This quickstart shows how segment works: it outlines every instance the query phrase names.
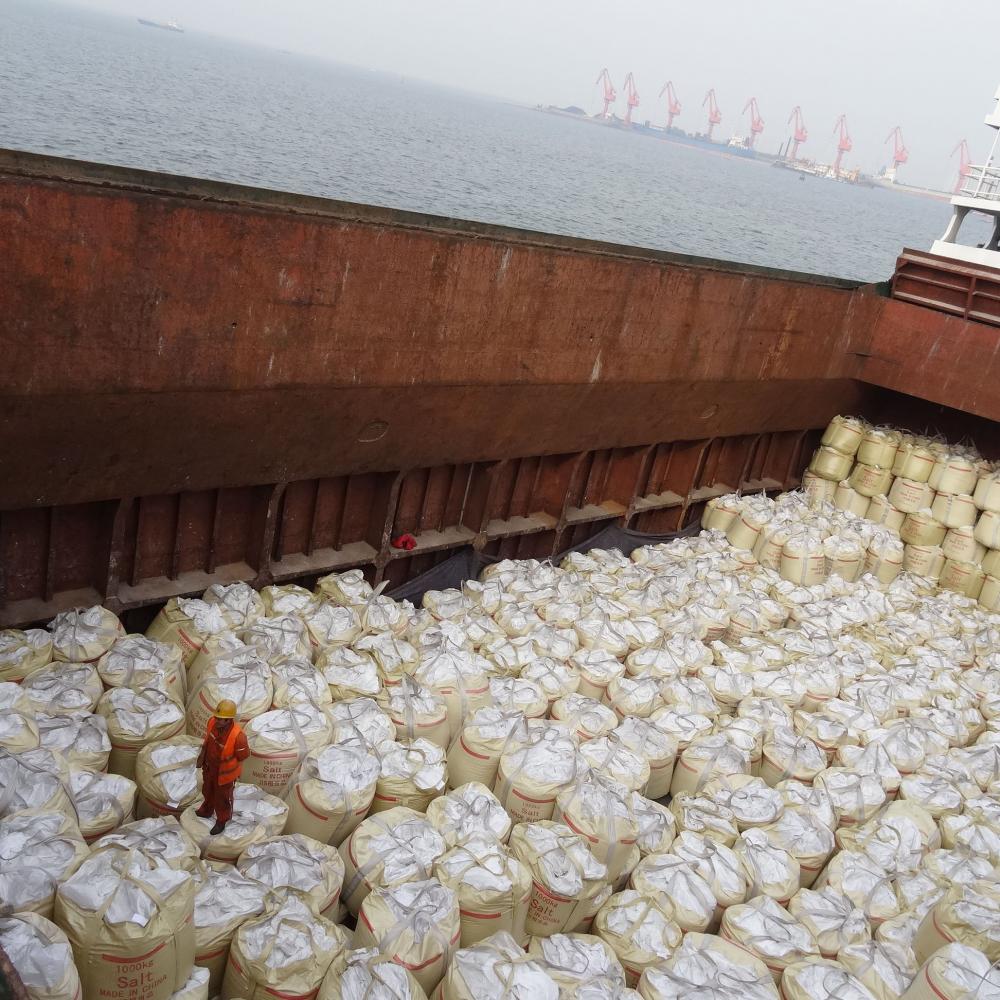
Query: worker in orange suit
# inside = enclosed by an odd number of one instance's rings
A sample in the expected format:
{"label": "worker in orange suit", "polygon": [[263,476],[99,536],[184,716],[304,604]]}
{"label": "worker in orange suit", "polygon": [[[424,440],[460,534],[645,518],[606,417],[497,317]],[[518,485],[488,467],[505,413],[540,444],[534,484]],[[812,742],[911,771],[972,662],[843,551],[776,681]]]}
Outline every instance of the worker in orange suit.
{"label": "worker in orange suit", "polygon": [[203,802],[196,812],[199,817],[208,818],[214,814],[216,821],[210,832],[213,836],[221,833],[232,816],[235,783],[240,775],[243,761],[249,756],[249,746],[243,730],[235,721],[236,707],[233,701],[226,699],[219,702],[208,724],[205,738],[198,760],[203,779]]}

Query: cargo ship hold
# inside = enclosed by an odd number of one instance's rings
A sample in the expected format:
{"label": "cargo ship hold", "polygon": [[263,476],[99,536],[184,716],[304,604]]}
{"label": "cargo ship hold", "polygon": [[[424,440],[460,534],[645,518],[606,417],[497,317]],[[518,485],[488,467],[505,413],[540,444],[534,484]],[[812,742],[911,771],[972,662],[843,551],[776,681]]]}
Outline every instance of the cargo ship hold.
{"label": "cargo ship hold", "polygon": [[[0,394],[0,625],[46,621],[62,608],[99,603],[142,624],[171,596],[199,593],[214,582],[310,582],[321,574],[353,567],[393,588],[459,552],[547,559],[613,525],[645,533],[672,532],[698,520],[706,500],[731,491],[780,491],[796,487],[821,429],[838,412],[973,438],[988,457],[1000,456],[1000,392],[995,372],[1000,272],[979,253],[974,260],[904,251],[892,283],[873,285],[6,150],[0,155],[5,363]],[[391,544],[403,532],[414,536],[411,550]]]}

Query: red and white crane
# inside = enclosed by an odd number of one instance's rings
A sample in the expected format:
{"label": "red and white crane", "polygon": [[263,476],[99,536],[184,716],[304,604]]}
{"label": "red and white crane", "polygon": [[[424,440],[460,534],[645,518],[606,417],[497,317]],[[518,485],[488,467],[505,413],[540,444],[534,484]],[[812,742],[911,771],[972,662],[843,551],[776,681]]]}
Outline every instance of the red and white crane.
{"label": "red and white crane", "polygon": [[951,153],[952,157],[959,152],[960,160],[958,171],[958,177],[954,189],[954,193],[960,192],[964,185],[966,179],[971,173],[971,162],[970,153],[967,140],[963,138],[956,146]]}
{"label": "red and white crane", "polygon": [[834,134],[837,135],[839,130],[839,139],[837,149],[837,153],[833,167],[834,175],[839,178],[843,158],[844,154],[849,152],[853,149],[853,144],[848,130],[846,116],[845,114],[841,114],[837,120],[834,127]]}
{"label": "red and white crane", "polygon": [[615,102],[617,98],[617,92],[613,84],[607,68],[603,68],[595,83],[603,83],[603,110],[600,117],[607,119],[609,115],[609,109]]}
{"label": "red and white crane", "polygon": [[757,138],[764,130],[764,122],[759,113],[757,101],[755,97],[751,97],[748,101],[743,110],[744,115],[749,110],[751,115],[750,134],[747,140],[747,144],[748,148],[753,149]]}
{"label": "red and white crane", "polygon": [[716,101],[716,97],[714,87],[707,92],[703,103],[703,107],[708,106],[708,123],[707,136],[710,140],[715,126],[721,123],[722,117]]}
{"label": "red and white crane", "polygon": [[889,134],[885,140],[886,144],[891,140],[893,141],[893,150],[891,162],[891,168],[894,175],[900,165],[905,164],[908,160],[909,152],[903,140],[901,127],[897,125]]}
{"label": "red and white crane", "polygon": [[639,97],[632,72],[630,71],[625,80],[624,85],[627,107],[624,122],[626,126],[631,126],[632,122],[632,110],[639,105]]}
{"label": "red and white crane", "polygon": [[800,144],[806,142],[808,138],[808,132],[805,125],[800,106],[796,106],[793,110],[788,121],[789,125],[794,123],[794,131],[791,149],[791,160],[796,161]]}
{"label": "red and white crane", "polygon": [[669,130],[672,126],[674,118],[680,114],[682,109],[674,89],[673,81],[668,81],[661,90],[659,97],[667,96],[667,116],[666,129]]}

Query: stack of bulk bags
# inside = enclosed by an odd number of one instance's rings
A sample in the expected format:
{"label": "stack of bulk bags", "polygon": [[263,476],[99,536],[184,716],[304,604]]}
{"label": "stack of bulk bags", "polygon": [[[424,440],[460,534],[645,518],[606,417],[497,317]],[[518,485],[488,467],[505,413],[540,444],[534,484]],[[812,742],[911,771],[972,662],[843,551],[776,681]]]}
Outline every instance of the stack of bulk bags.
{"label": "stack of bulk bags", "polygon": [[276,903],[263,914],[239,925],[231,943],[221,990],[222,1000],[260,1000],[277,995],[288,1000],[312,1000],[331,966],[343,962],[349,937],[343,928],[319,916],[300,899],[290,896]]}
{"label": "stack of bulk bags", "polygon": [[104,997],[116,1000],[165,1000],[185,986],[191,975],[194,959],[193,907],[195,886],[191,874],[135,852],[104,851],[87,859],[72,877],[58,887],[54,918],[71,942],[85,997]]}

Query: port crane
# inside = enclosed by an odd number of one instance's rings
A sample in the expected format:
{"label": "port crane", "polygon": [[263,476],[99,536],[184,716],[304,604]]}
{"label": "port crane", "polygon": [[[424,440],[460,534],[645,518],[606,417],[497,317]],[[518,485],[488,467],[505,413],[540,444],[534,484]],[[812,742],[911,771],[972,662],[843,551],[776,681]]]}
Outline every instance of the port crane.
{"label": "port crane", "polygon": [[682,109],[679,101],[676,95],[672,81],[668,81],[662,89],[659,96],[663,97],[666,93],[668,106],[666,128],[668,131],[672,126],[674,118],[680,114]]}
{"label": "port crane", "polygon": [[844,154],[849,152],[853,149],[853,144],[848,130],[846,116],[845,114],[841,114],[837,120],[833,131],[835,136],[839,133],[839,139],[837,149],[837,153],[833,167],[835,177],[839,178],[843,158]]}
{"label": "port crane", "polygon": [[748,101],[743,110],[744,115],[749,110],[751,115],[750,134],[747,141],[748,148],[753,149],[757,138],[761,134],[764,129],[764,122],[759,113],[757,101],[755,97],[751,97]]}
{"label": "port crane", "polygon": [[791,150],[791,160],[796,161],[800,144],[806,142],[808,138],[808,132],[805,125],[800,106],[796,106],[793,110],[787,124],[794,124],[794,131]]}
{"label": "port crane", "polygon": [[708,124],[707,137],[711,140],[713,131],[715,126],[721,123],[722,117],[716,101],[716,97],[714,87],[707,92],[703,103],[703,107],[708,106]]}
{"label": "port crane", "polygon": [[960,161],[958,171],[958,177],[954,189],[954,193],[959,193],[962,189],[965,183],[966,178],[971,174],[971,158],[967,140],[963,138],[952,151],[951,156],[954,157],[956,153],[959,153]]}
{"label": "port crane", "polygon": [[891,140],[893,141],[892,166],[893,175],[901,164],[905,164],[908,160],[909,152],[903,140],[901,127],[897,125],[889,134],[885,140],[886,144]]}
{"label": "port crane", "polygon": [[627,107],[624,122],[626,126],[631,126],[632,122],[632,110],[639,105],[639,97],[632,72],[630,71],[625,80],[624,85]]}
{"label": "port crane", "polygon": [[609,109],[615,102],[617,98],[617,92],[613,84],[607,68],[603,68],[595,83],[603,83],[603,110],[601,116],[604,120],[609,117]]}

